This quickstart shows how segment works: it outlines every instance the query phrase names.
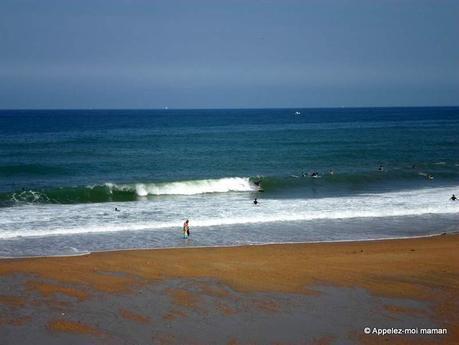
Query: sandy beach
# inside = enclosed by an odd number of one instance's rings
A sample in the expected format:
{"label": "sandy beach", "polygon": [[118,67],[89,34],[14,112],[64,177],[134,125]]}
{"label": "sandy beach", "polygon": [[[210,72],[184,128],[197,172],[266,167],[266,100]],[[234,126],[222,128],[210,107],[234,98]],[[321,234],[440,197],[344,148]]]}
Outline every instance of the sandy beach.
{"label": "sandy beach", "polygon": [[[5,259],[0,261],[0,337],[2,344],[272,344],[459,344],[459,234],[449,234],[424,238],[355,242],[271,245],[221,248],[198,248],[104,252],[75,257]],[[406,329],[417,329],[418,334],[378,335],[372,333],[376,329]],[[446,334],[419,334],[426,329],[447,329]],[[365,335],[364,327],[370,327],[372,334]]]}

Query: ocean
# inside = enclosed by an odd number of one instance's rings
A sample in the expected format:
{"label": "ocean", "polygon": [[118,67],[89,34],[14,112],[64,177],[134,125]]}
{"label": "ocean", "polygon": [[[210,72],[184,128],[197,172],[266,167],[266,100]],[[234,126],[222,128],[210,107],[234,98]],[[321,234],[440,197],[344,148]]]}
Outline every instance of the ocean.
{"label": "ocean", "polygon": [[[449,201],[452,194],[459,195],[459,107],[418,107],[414,108],[386,108],[163,110],[0,110],[0,257],[76,255],[97,251],[143,248],[250,245],[255,244],[360,240],[422,236],[458,230],[459,201]],[[183,240],[181,228],[185,218],[190,220],[191,237]]]}

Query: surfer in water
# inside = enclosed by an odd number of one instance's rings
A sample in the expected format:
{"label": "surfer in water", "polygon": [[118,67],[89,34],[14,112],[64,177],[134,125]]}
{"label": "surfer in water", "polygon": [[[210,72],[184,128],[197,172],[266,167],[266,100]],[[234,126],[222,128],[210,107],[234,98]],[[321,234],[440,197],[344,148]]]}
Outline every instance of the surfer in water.
{"label": "surfer in water", "polygon": [[116,212],[120,212],[120,210],[119,209],[115,207],[114,210]]}
{"label": "surfer in water", "polygon": [[183,233],[184,239],[186,239],[190,236],[189,221],[188,219],[184,222],[183,227]]}
{"label": "surfer in water", "polygon": [[454,195],[456,194],[453,194],[450,199],[452,201],[456,201],[457,199],[458,198]]}
{"label": "surfer in water", "polygon": [[259,176],[258,179],[252,183],[257,187],[258,191],[259,192],[264,192],[262,184],[262,180]]}
{"label": "surfer in water", "polygon": [[379,171],[383,172],[384,170],[384,166],[383,165],[379,165],[378,170]]}
{"label": "surfer in water", "polygon": [[255,198],[253,202],[254,205],[257,205],[258,203],[257,198]]}

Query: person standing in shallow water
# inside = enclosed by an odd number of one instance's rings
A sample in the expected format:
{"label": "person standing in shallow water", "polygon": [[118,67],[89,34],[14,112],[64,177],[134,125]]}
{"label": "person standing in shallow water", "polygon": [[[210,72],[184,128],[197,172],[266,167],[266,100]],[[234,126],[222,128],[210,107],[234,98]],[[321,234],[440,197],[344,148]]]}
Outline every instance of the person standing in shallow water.
{"label": "person standing in shallow water", "polygon": [[189,225],[189,221],[188,219],[184,222],[183,227],[183,236],[185,239],[189,237],[190,235]]}

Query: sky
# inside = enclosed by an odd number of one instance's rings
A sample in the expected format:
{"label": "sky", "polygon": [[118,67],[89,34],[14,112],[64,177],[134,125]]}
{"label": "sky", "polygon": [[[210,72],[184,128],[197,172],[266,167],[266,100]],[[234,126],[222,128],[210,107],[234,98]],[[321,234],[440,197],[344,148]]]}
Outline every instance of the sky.
{"label": "sky", "polygon": [[459,1],[433,0],[377,0],[264,1],[174,0],[155,1],[137,0],[0,0],[0,109],[24,108],[31,109],[70,108],[231,108],[286,107],[423,106],[459,105]]}

